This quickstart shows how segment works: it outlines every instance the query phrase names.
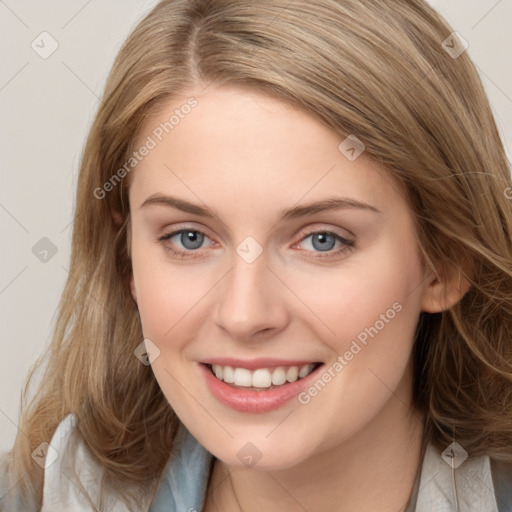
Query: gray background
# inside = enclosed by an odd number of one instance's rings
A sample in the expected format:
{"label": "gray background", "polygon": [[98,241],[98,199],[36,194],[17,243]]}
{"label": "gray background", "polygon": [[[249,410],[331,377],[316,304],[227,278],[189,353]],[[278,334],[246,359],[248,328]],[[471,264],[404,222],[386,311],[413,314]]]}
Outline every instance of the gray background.
{"label": "gray background", "polygon": [[[0,226],[3,243],[0,258],[0,310],[1,320],[0,369],[0,453],[10,447],[16,434],[21,389],[31,366],[49,343],[56,316],[56,309],[68,272],[69,265],[71,226],[78,163],[87,131],[99,102],[104,81],[116,53],[128,33],[156,1],[117,0],[113,1],[53,1],[0,0],[0,24],[1,52],[0,91],[1,147]],[[469,44],[468,52],[477,66],[490,99],[510,160],[512,155],[512,76],[510,52],[512,48],[512,0],[430,0]],[[30,46],[44,30],[59,44],[57,50],[45,60]],[[50,48],[50,40],[46,39],[42,50]],[[52,242],[41,241],[45,236]],[[57,252],[52,256],[52,245]]]}

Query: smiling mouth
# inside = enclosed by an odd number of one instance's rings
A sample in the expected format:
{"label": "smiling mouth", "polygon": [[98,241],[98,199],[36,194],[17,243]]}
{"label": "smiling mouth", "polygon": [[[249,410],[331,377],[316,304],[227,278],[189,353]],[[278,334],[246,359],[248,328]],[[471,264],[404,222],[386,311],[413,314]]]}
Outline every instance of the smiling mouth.
{"label": "smiling mouth", "polygon": [[217,379],[234,388],[255,391],[268,391],[274,389],[279,388],[305,378],[322,365],[323,363],[319,362],[317,363],[310,363],[299,366],[280,366],[272,368],[261,368],[254,370],[214,364],[206,364],[210,371]]}

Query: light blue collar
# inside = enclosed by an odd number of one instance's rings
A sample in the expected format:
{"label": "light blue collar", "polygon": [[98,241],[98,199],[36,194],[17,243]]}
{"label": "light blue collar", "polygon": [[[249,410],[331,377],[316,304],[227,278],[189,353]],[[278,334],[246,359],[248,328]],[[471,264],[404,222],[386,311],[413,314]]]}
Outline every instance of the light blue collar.
{"label": "light blue collar", "polygon": [[176,438],[176,450],[171,457],[169,465],[165,471],[165,475],[159,487],[155,498],[149,512],[201,512],[206,493],[213,455],[204,448],[188,431],[181,423]]}

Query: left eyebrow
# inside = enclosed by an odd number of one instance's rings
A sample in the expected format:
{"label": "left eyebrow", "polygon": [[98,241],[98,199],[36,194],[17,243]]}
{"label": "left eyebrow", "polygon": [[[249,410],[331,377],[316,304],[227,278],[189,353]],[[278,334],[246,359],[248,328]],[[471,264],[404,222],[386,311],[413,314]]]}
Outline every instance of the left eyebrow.
{"label": "left eyebrow", "polygon": [[[326,211],[330,211],[344,209],[359,209],[375,213],[382,214],[382,212],[373,206],[355,199],[339,197],[333,197],[279,211],[279,220],[286,220],[299,218]],[[155,194],[146,199],[139,208],[144,208],[150,205],[161,205],[177,209],[192,214],[208,218],[219,217],[217,213],[205,207],[175,197]]]}
{"label": "left eyebrow", "polygon": [[355,199],[339,197],[332,197],[320,201],[314,202],[280,211],[280,220],[294,219],[325,211],[329,211],[343,209],[359,209],[376,213],[382,214],[382,212],[373,206]]}

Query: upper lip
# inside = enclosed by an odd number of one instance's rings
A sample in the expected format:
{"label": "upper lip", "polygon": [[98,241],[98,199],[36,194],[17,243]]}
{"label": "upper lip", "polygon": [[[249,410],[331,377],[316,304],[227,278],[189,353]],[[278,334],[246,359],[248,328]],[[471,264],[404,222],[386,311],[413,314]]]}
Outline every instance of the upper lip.
{"label": "upper lip", "polygon": [[319,361],[311,360],[290,360],[271,358],[266,358],[262,357],[249,360],[245,360],[237,358],[232,358],[221,357],[217,358],[211,358],[201,361],[202,364],[212,365],[229,366],[236,368],[244,368],[250,370],[265,368],[272,368],[282,366],[286,367],[295,366],[300,367],[307,364],[314,364],[319,363]]}

